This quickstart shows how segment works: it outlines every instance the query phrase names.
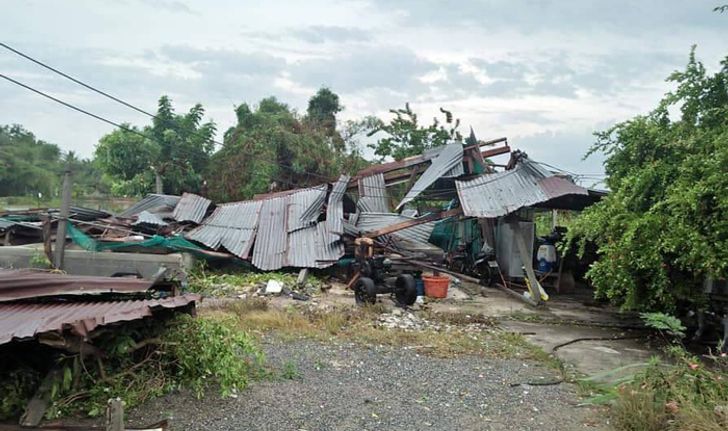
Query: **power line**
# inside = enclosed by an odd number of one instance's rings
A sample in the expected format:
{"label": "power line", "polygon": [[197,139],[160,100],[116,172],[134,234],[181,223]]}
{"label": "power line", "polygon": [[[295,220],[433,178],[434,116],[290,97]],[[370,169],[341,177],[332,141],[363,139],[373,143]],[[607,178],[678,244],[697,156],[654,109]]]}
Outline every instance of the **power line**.
{"label": "power line", "polygon": [[[73,82],[129,108],[148,116],[161,122],[169,124],[168,121],[158,116],[121,99],[84,82],[65,73],[10,46],[5,43],[0,42],[0,46],[32,62],[57,74]],[[199,137],[206,138],[208,141],[224,147],[224,143],[214,140],[213,138],[202,136],[194,132],[190,133]]]}

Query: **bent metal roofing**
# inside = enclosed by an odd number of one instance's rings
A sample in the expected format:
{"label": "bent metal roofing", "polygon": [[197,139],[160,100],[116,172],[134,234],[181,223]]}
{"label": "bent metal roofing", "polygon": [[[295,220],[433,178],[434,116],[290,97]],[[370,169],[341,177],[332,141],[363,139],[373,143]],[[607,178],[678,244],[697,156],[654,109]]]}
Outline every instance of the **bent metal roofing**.
{"label": "bent metal roofing", "polygon": [[540,204],[566,195],[589,195],[588,190],[575,184],[568,179],[554,174],[541,167],[538,163],[524,157],[517,162],[513,169],[491,174],[485,174],[472,180],[462,181],[456,181],[456,185],[463,212],[467,216],[491,218],[503,216],[524,207]]}
{"label": "bent metal roofing", "polygon": [[151,316],[159,310],[185,308],[194,307],[196,301],[200,300],[201,296],[193,294],[188,294],[161,299],[97,302],[84,302],[0,303],[0,345],[15,340],[27,340],[44,333],[69,331],[73,334],[86,338],[97,327],[116,323],[136,320]]}

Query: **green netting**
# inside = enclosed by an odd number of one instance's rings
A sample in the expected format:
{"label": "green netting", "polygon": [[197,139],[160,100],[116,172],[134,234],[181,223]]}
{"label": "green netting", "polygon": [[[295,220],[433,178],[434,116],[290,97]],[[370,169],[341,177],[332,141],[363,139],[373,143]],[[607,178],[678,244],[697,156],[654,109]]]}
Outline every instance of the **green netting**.
{"label": "green netting", "polygon": [[99,241],[90,237],[72,225],[68,225],[68,233],[74,243],[86,250],[93,251],[103,251],[107,250],[118,251],[125,251],[149,249],[161,249],[168,250],[172,252],[190,252],[194,253],[202,248],[195,244],[178,235],[167,237],[156,235],[143,241],[125,242],[117,242]]}

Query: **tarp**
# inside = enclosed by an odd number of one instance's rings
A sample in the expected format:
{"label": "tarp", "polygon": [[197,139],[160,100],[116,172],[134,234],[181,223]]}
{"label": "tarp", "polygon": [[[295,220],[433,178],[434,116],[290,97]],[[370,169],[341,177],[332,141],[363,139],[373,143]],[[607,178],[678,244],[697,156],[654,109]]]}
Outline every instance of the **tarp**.
{"label": "tarp", "polygon": [[125,249],[140,248],[148,248],[165,249],[171,252],[193,252],[204,249],[178,235],[167,237],[156,235],[142,241],[117,242],[99,241],[90,237],[80,230],[71,224],[68,227],[68,233],[74,243],[86,250],[99,252],[108,250],[115,251],[124,251]]}

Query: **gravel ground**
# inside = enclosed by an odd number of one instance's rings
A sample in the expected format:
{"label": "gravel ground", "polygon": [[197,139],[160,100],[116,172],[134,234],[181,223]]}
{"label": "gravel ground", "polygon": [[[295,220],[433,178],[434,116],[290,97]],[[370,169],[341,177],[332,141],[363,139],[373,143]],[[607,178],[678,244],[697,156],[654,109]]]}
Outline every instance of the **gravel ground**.
{"label": "gravel ground", "polygon": [[305,340],[291,341],[269,340],[264,344],[268,362],[282,374],[286,370],[292,379],[280,378],[255,382],[235,398],[222,399],[212,393],[200,401],[188,392],[175,393],[152,401],[129,412],[128,425],[150,424],[166,417],[174,430],[423,430],[563,430],[604,429],[593,422],[599,417],[590,409],[574,407],[578,399],[572,386],[565,384],[546,386],[510,385],[543,379],[554,380],[553,371],[538,364],[514,360],[494,360],[471,356],[443,359],[420,355],[408,348],[364,347],[331,342],[326,344]]}

